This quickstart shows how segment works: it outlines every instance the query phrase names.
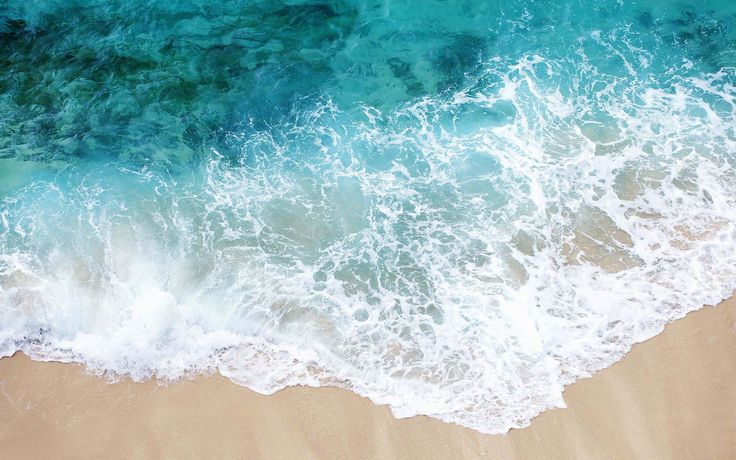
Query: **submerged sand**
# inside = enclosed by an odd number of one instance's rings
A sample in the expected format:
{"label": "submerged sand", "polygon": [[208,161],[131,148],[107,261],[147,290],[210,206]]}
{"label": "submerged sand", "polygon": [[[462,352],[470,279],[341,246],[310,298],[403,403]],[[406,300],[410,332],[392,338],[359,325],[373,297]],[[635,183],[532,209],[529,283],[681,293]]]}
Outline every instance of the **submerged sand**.
{"label": "submerged sand", "polygon": [[425,417],[395,420],[387,407],[380,407],[348,391],[332,388],[289,388],[271,396],[259,395],[216,374],[164,386],[155,382],[110,384],[98,377],[86,375],[80,365],[34,362],[21,354],[0,361],[0,452],[3,458],[338,458],[615,458],[736,458],[736,297],[717,306],[701,310],[669,325],[661,335],[636,346],[622,361],[592,377],[569,386],[564,393],[568,408],[550,410],[537,417],[529,428],[515,430],[504,436],[487,435]]}

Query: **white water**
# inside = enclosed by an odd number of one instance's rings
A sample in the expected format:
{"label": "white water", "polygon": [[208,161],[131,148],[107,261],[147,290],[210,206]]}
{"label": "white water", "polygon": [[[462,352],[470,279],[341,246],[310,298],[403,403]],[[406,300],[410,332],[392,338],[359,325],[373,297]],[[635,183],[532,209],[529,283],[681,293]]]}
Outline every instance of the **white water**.
{"label": "white water", "polygon": [[665,86],[649,80],[636,85],[581,69],[580,86],[589,80],[605,83],[586,96],[567,95],[546,76],[562,70],[539,56],[528,56],[509,67],[491,60],[484,76],[466,90],[420,99],[390,114],[366,107],[363,114],[347,114],[326,100],[308,109],[295,109],[295,122],[259,131],[246,126],[229,140],[242,149],[242,159],[232,160],[216,152],[194,172],[169,172],[109,164],[65,169],[49,180],[38,180],[2,202],[0,218],[0,356],[21,350],[36,359],[83,362],[92,371],[116,377],[173,379],[213,370],[257,391],[269,394],[289,385],[338,385],[390,406],[397,418],[423,414],[492,434],[528,425],[531,418],[548,407],[563,406],[562,387],[613,363],[635,344],[658,333],[667,322],[729,296],[736,287],[736,128],[732,69],[690,78],[669,76]]}

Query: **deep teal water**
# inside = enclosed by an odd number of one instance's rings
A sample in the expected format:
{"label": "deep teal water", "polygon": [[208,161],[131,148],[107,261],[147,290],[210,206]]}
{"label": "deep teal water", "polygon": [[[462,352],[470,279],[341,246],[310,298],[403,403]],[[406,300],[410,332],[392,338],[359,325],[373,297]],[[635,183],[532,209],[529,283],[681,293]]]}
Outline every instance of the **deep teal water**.
{"label": "deep teal water", "polygon": [[613,363],[634,343],[656,334],[664,323],[725,296],[735,288],[736,162],[736,3],[729,1],[578,1],[268,2],[26,1],[0,0],[0,354],[22,350],[37,358],[79,361],[110,375],[171,378],[214,369],[253,389],[269,393],[289,384],[340,385],[390,405],[398,416],[422,413],[488,432],[503,432],[562,400],[560,386]]}
{"label": "deep teal water", "polygon": [[[731,2],[646,2],[640,6],[624,6],[612,1],[538,2],[346,2],[169,2],[5,1],[0,6],[3,74],[0,78],[3,116],[2,158],[27,161],[121,161],[186,163],[207,157],[212,147],[240,152],[226,140],[229,133],[251,123],[259,128],[291,120],[296,112],[327,96],[342,110],[352,111],[362,104],[390,111],[413,100],[475,85],[485,87],[500,83],[486,75],[489,61],[500,60],[499,68],[536,53],[561,64],[558,75],[545,75],[541,83],[559,87],[564,95],[594,90],[581,72],[581,59],[608,78],[665,80],[660,74],[668,74],[685,59],[693,62],[697,71],[714,71],[735,65],[733,21],[736,9]],[[509,114],[499,111],[498,122],[508,121]]]}

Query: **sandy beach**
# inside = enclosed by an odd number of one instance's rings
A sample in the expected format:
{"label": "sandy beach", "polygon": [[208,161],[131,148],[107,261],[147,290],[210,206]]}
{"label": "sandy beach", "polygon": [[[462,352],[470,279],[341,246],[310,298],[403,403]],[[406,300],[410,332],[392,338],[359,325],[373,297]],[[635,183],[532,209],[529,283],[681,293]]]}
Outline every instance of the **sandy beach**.
{"label": "sandy beach", "polygon": [[736,459],[736,0],[674,1],[567,0],[539,2],[321,0],[176,2],[72,0],[56,1],[1,0],[0,14],[0,459],[539,459]]}
{"label": "sandy beach", "polygon": [[736,458],[736,312],[736,297],[717,306],[705,308],[667,326],[663,333],[635,347],[623,360],[589,379],[582,380],[565,389],[566,409],[549,410],[533,420],[531,427],[500,436],[487,435],[424,417],[395,420],[386,407],[380,407],[350,392],[333,388],[289,388],[271,396],[260,395],[215,374],[164,386],[154,382],[109,384],[103,379],[85,374],[80,365],[34,362],[21,354],[0,361],[0,448],[3,458],[348,458],[688,458]]}

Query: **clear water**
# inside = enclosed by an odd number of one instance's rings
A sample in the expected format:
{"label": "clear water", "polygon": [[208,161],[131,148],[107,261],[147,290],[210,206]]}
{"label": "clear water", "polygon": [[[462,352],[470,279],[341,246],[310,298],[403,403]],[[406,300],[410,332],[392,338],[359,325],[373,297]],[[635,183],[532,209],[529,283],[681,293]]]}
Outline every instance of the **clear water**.
{"label": "clear water", "polygon": [[562,386],[615,362],[635,343],[656,335],[667,322],[729,295],[736,287],[736,5],[730,1],[541,1],[181,2],[69,0],[58,1],[0,0],[0,357],[22,350],[36,359],[80,362],[106,375],[172,379],[215,370],[259,392],[270,393],[289,385],[337,385],[388,405],[398,417],[424,414],[493,434],[524,426],[544,408],[563,405]]}

